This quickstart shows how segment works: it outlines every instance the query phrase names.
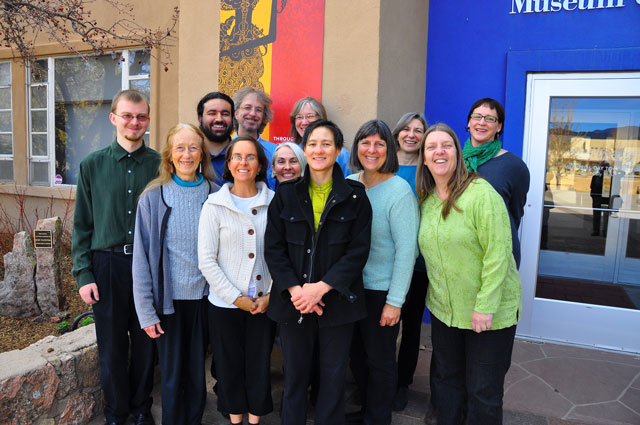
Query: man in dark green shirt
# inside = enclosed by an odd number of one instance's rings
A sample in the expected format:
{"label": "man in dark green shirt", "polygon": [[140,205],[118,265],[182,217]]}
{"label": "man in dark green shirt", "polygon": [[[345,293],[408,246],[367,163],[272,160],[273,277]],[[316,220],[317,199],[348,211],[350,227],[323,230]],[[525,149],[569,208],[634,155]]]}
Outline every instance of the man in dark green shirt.
{"label": "man in dark green shirt", "polygon": [[[72,244],[73,270],[82,300],[93,306],[100,363],[101,383],[105,398],[105,417],[107,424],[124,424],[132,413],[136,425],[154,425],[150,411],[152,400],[150,394],[153,387],[153,365],[154,343],[140,327],[133,303],[131,263],[133,249],[134,223],[138,198],[147,183],[157,175],[160,158],[158,153],[144,145],[143,138],[149,123],[149,103],[142,94],[134,90],[123,90],[113,98],[110,121],[116,128],[116,140],[109,146],[89,155],[81,162],[76,195]],[[129,363],[129,342],[131,342],[131,357]]]}

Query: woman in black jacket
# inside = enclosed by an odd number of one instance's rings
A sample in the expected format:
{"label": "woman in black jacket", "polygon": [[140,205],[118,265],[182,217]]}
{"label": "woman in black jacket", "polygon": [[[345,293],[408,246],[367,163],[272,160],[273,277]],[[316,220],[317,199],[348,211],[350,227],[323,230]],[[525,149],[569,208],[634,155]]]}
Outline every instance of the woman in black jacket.
{"label": "woman in black jacket", "polygon": [[360,182],[345,180],[339,166],[335,163],[343,144],[343,136],[338,127],[330,121],[315,121],[305,129],[302,145],[308,164],[303,178],[282,183],[269,207],[267,228],[265,238],[265,257],[273,279],[272,294],[267,315],[279,323],[285,374],[285,383],[282,412],[282,424],[300,424],[306,422],[306,393],[311,372],[314,347],[318,345],[320,382],[315,421],[318,425],[344,422],[344,386],[349,348],[355,322],[366,315],[362,274],[369,252],[372,211],[363,186]]}

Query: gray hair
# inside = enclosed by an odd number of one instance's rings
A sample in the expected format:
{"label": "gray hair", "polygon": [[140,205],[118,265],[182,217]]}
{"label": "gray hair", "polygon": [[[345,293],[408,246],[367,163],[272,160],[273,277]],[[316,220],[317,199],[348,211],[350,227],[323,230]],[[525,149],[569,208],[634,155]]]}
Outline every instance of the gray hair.
{"label": "gray hair", "polygon": [[278,156],[278,152],[281,148],[286,147],[290,148],[298,160],[301,168],[301,177],[304,176],[305,169],[307,165],[306,158],[302,149],[297,144],[290,142],[283,142],[277,146],[273,154],[272,159],[272,177],[276,177],[274,170]]}
{"label": "gray hair", "polygon": [[[267,124],[273,120],[273,113],[271,109],[272,101],[268,94],[261,90],[246,86],[240,89],[233,95],[234,107],[235,111],[239,110],[243,100],[248,95],[255,94],[260,102],[264,105],[264,118],[259,129],[258,134],[261,134]],[[234,128],[238,130],[238,124],[234,117]]]}

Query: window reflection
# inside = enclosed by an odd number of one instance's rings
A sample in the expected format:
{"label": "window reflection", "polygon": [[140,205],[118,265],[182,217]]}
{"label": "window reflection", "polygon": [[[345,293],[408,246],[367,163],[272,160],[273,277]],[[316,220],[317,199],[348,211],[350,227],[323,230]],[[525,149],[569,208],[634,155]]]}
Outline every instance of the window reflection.
{"label": "window reflection", "polygon": [[110,54],[86,60],[74,57],[55,60],[55,174],[61,176],[63,184],[76,184],[80,161],[88,154],[110,144],[114,138],[113,127],[106,118],[110,112],[111,100],[121,87],[120,62],[112,60]]}
{"label": "window reflection", "polygon": [[536,292],[537,297],[619,307],[640,309],[640,98],[565,98],[551,98],[548,128],[548,144],[539,264]]}
{"label": "window reflection", "polygon": [[634,166],[640,162],[640,99],[594,98],[555,98],[551,99],[545,198],[543,219],[546,233],[541,241],[543,249],[568,252],[604,255],[609,221],[612,213],[615,217],[628,216],[640,211],[639,195],[640,173],[634,174]]}

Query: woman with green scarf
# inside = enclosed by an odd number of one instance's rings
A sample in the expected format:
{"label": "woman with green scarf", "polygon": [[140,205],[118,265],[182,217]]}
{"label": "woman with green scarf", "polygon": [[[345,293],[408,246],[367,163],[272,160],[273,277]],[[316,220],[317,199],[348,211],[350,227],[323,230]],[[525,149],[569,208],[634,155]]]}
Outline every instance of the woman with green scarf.
{"label": "woman with green scarf", "polygon": [[524,210],[530,179],[529,171],[525,163],[514,154],[502,148],[502,142],[497,138],[503,133],[505,116],[505,109],[497,100],[490,98],[483,98],[476,101],[471,107],[467,117],[469,137],[465,143],[463,151],[464,162],[469,172],[476,173],[488,181],[504,200],[510,220],[511,229],[513,254],[518,268],[520,264],[520,244],[517,234]]}

